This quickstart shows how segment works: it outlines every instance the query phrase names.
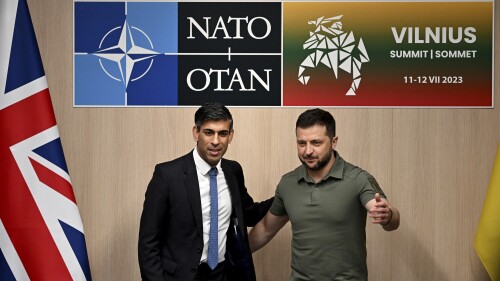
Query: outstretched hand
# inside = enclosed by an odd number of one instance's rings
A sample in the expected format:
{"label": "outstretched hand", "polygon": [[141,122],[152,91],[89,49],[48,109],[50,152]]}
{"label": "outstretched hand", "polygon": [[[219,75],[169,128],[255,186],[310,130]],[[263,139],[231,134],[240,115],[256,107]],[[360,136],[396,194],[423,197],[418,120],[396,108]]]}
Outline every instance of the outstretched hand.
{"label": "outstretched hand", "polygon": [[391,220],[392,216],[392,212],[387,202],[381,198],[380,194],[376,192],[375,197],[375,199],[376,203],[374,207],[369,210],[369,215],[371,219],[372,217],[372,223],[376,224],[387,225]]}

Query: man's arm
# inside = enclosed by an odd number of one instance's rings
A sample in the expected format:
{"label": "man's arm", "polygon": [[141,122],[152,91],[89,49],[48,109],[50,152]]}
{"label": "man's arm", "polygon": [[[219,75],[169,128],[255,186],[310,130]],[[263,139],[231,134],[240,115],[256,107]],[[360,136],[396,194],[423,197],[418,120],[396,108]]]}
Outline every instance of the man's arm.
{"label": "man's arm", "polygon": [[400,221],[400,215],[398,210],[394,207],[390,205],[388,201],[380,196],[379,193],[375,193],[375,198],[369,201],[365,206],[369,214],[372,219],[372,223],[376,224],[380,224],[384,230],[389,231],[395,230],[399,227]]}
{"label": "man's arm", "polygon": [[156,166],[155,171],[146,192],[143,210],[140,222],[138,252],[139,263],[142,280],[164,280],[163,271],[161,260],[161,240],[166,222],[165,212],[167,199],[166,184],[161,174],[160,167]]}
{"label": "man's arm", "polygon": [[289,220],[288,216],[276,216],[268,212],[263,219],[253,227],[249,234],[249,242],[252,253],[258,250],[268,243],[277,233]]}

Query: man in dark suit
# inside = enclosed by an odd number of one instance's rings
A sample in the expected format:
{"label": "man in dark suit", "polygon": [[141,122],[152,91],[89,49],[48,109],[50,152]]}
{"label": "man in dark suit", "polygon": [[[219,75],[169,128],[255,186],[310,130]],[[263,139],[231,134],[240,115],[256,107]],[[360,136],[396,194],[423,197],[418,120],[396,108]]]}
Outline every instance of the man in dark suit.
{"label": "man in dark suit", "polygon": [[234,135],[232,115],[226,107],[218,103],[207,103],[198,109],[195,115],[195,124],[192,130],[196,148],[187,154],[174,160],[156,165],[153,176],[147,188],[140,225],[138,254],[142,280],[210,281],[256,281],[251,253],[249,247],[246,226],[253,226],[265,215],[272,202],[272,198],[256,204],[246,190],[242,168],[236,161],[222,159]]}

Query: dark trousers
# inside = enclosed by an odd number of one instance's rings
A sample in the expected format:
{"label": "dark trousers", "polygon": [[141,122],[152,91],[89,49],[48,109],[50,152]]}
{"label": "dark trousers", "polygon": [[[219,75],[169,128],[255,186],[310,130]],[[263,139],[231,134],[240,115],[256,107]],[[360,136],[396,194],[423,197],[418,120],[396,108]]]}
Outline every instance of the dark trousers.
{"label": "dark trousers", "polygon": [[197,271],[194,281],[227,281],[227,276],[226,271],[225,262],[222,262],[217,265],[217,267],[212,270],[206,263],[203,263],[199,265]]}

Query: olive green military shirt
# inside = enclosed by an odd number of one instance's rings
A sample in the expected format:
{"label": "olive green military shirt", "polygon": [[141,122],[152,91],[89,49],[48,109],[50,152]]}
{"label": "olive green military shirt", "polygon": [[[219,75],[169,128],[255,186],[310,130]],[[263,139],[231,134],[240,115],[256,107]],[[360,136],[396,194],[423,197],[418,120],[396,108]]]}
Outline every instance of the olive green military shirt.
{"label": "olive green military shirt", "polygon": [[335,150],[335,162],[328,174],[316,184],[309,176],[304,165],[300,166],[293,171],[284,175],[277,187],[274,202],[269,211],[274,215],[279,216],[288,215],[292,229],[292,260],[291,265],[292,271],[290,281],[309,280],[313,281],[352,280],[367,280],[366,251],[366,239],[365,230],[367,214],[365,204],[372,199],[377,192],[386,198],[374,177],[367,172],[343,160]]}

